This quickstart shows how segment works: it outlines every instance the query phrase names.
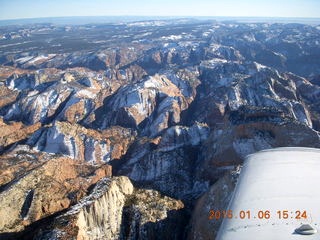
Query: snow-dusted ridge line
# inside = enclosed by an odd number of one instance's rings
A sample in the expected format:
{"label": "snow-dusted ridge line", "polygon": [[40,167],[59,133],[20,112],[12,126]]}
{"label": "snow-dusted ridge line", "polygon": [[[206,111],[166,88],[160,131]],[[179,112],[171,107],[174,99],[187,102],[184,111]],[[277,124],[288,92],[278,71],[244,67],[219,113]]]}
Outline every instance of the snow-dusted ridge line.
{"label": "snow-dusted ridge line", "polygon": [[[304,224],[309,224],[315,229],[320,230],[320,191],[317,189],[320,184],[320,149],[292,147],[288,148],[279,148],[261,151],[255,154],[248,155],[245,161],[237,184],[227,210],[232,210],[233,215],[230,219],[224,218],[216,240],[249,240],[260,239],[258,240],[283,239],[289,240],[298,239],[309,239],[311,240],[320,239],[320,232],[313,235],[305,236],[294,233],[295,229]],[[296,219],[297,214],[296,211],[302,212],[306,211],[307,217],[305,218]],[[269,210],[270,218],[262,218],[258,216],[259,211],[264,213]],[[288,218],[283,217],[283,211],[288,211]],[[242,210],[245,216],[241,220],[240,213]],[[248,216],[248,210],[250,213],[250,219]]]}

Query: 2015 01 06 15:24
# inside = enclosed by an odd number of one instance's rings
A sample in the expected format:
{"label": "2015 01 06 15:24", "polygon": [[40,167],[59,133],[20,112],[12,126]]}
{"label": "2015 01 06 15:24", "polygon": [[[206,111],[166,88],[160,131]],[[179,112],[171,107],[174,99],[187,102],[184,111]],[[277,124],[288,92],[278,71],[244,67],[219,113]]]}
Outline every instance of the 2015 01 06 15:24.
{"label": "2015 01 06 15:24", "polygon": [[279,210],[275,211],[265,210],[261,210],[254,212],[250,210],[242,210],[238,212],[234,212],[234,211],[230,209],[228,210],[210,210],[209,212],[208,219],[211,220],[216,220],[228,218],[229,219],[268,219],[272,218],[283,219],[307,219],[308,215],[306,210],[292,210],[294,211],[286,210]]}

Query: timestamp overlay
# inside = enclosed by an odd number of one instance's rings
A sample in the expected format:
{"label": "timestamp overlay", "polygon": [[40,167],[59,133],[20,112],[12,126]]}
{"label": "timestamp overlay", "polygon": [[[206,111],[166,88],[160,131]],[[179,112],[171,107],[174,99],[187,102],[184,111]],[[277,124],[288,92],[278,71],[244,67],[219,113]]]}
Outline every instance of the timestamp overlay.
{"label": "timestamp overlay", "polygon": [[[216,240],[246,240],[283,239],[288,240],[292,239],[320,239],[320,196],[320,159],[320,150],[305,148],[280,148],[278,149],[264,151],[250,155],[245,161],[229,205],[226,209],[212,209],[208,210],[208,221],[222,221]],[[301,231],[296,230],[304,226]],[[310,234],[307,238],[304,234]]]}
{"label": "timestamp overlay", "polygon": [[270,219],[274,221],[278,220],[282,220],[286,221],[291,220],[299,220],[297,221],[303,220],[307,220],[312,222],[312,217],[310,213],[308,216],[308,211],[306,210],[278,210],[274,211],[266,210],[246,210],[234,211],[230,209],[228,210],[215,210],[212,209],[209,211],[208,220],[233,219],[248,220],[250,220],[258,219],[259,220],[270,220]]}

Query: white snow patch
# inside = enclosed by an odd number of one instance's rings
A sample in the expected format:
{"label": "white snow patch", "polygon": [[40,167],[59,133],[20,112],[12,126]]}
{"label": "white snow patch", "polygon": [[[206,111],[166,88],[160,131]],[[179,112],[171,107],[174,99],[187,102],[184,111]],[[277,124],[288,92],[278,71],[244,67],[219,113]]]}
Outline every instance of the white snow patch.
{"label": "white snow patch", "polygon": [[210,50],[213,52],[217,51],[221,46],[222,45],[214,43],[210,45]]}
{"label": "white snow patch", "polygon": [[87,89],[82,89],[78,91],[75,96],[81,98],[95,99],[97,95],[98,94],[96,94],[91,91]]}
{"label": "white snow patch", "polygon": [[266,68],[267,67],[263,65],[256,62],[254,62],[255,66],[257,69],[259,71]]}
{"label": "white snow patch", "polygon": [[14,46],[21,45],[32,42],[33,41],[23,41],[25,42],[21,42],[9,44],[0,45],[0,48],[5,48],[10,46]]}
{"label": "white snow patch", "polygon": [[210,36],[211,32],[209,31],[205,32],[201,35],[204,37],[206,37]]}
{"label": "white snow patch", "polygon": [[243,40],[244,39],[250,42],[255,42],[256,40],[253,34],[246,34],[243,36]]}
{"label": "white snow patch", "polygon": [[44,61],[49,59],[55,56],[55,54],[49,54],[45,56],[43,55],[41,55],[32,59],[33,60],[28,61],[28,64],[34,64],[38,61],[42,61],[42,60]]}
{"label": "white snow patch", "polygon": [[161,39],[166,40],[179,40],[183,38],[181,35],[168,35],[170,36],[165,36],[161,37]]}
{"label": "white snow patch", "polygon": [[282,58],[286,59],[286,57],[282,54],[278,52],[273,52],[274,54],[281,57]]}
{"label": "white snow patch", "polygon": [[25,56],[27,57],[23,57],[16,60],[16,62],[20,63],[21,64],[22,64],[29,61],[33,58],[35,57],[33,56]]}
{"label": "white snow patch", "polygon": [[174,128],[176,136],[180,136],[181,132],[181,128],[177,127],[175,127],[175,130]]}
{"label": "white snow patch", "polygon": [[137,26],[141,27],[150,26],[164,26],[168,24],[166,21],[145,21],[141,22],[136,22],[128,23],[127,26]]}
{"label": "white snow patch", "polygon": [[143,87],[146,88],[157,88],[161,87],[161,86],[160,82],[153,78],[149,78],[146,82],[145,80]]}

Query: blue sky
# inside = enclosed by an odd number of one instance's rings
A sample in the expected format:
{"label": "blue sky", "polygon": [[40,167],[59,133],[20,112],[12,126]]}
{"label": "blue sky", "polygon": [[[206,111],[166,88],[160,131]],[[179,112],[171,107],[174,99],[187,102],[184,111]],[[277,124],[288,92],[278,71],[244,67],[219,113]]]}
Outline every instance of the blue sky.
{"label": "blue sky", "polygon": [[278,17],[320,17],[320,0],[268,0],[264,1],[258,0],[111,0],[18,0],[0,0],[0,19],[34,18],[41,17],[81,16],[122,16],[126,15],[133,16],[245,16]]}

